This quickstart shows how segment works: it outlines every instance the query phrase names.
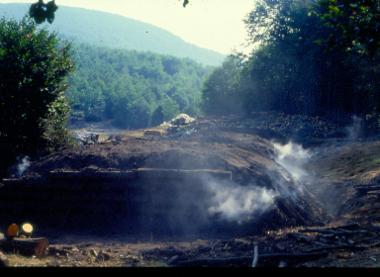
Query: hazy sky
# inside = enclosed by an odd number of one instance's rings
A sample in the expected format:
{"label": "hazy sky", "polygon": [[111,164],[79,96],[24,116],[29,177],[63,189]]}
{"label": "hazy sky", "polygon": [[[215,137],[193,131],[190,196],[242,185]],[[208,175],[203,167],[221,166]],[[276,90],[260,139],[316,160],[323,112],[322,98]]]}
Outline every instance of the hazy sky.
{"label": "hazy sky", "polygon": [[[251,9],[255,0],[191,0],[189,5],[185,8],[183,8],[180,0],[56,0],[57,5],[73,6],[110,12],[119,14],[155,25],[163,28],[179,36],[187,41],[203,47],[212,49],[226,54],[231,52],[234,49],[240,49],[240,46],[244,43],[246,35],[245,27],[242,21],[246,15]],[[0,0],[0,3],[9,3],[13,2],[30,3],[37,2],[37,0],[16,0],[10,1],[4,0]]]}

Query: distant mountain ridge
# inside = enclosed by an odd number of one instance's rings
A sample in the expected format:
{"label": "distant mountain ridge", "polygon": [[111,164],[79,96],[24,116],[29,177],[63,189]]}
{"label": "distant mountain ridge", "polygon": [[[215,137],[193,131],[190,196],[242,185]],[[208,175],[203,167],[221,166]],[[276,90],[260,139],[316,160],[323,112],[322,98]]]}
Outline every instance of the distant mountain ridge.
{"label": "distant mountain ridge", "polygon": [[[186,42],[179,37],[167,31],[156,26],[118,15],[97,11],[80,8],[65,7],[60,5],[56,15],[56,19],[52,25],[46,24],[49,30],[55,31],[63,37],[67,39],[102,47],[142,51],[146,51],[183,58],[189,58],[205,65],[219,66],[223,61],[225,56],[215,51],[202,48]],[[0,17],[13,18],[20,19],[26,14],[29,8],[30,4],[0,4]]]}

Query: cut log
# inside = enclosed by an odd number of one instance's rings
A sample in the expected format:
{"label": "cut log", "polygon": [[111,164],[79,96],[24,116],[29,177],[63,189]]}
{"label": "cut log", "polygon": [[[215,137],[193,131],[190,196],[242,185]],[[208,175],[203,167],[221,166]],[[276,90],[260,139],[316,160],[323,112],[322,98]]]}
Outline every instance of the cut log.
{"label": "cut log", "polygon": [[47,250],[49,246],[49,241],[45,238],[26,238],[24,239],[20,238],[16,238],[11,240],[7,240],[7,239],[0,241],[0,249],[5,252],[15,254],[32,257],[30,256],[34,256],[41,258],[47,254]]}

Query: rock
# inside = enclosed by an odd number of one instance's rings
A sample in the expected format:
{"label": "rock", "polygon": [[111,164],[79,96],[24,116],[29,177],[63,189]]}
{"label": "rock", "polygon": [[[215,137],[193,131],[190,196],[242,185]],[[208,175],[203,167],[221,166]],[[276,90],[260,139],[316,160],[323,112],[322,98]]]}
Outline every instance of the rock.
{"label": "rock", "polygon": [[138,257],[133,255],[129,255],[125,257],[127,261],[128,260],[130,262],[135,263],[139,262],[141,259]]}
{"label": "rock", "polygon": [[229,244],[227,243],[223,246],[223,250],[226,251],[230,250],[231,248]]}
{"label": "rock", "polygon": [[97,258],[98,256],[98,252],[94,249],[90,249],[89,254],[91,256]]}
{"label": "rock", "polygon": [[110,254],[104,252],[101,250],[97,256],[98,257],[96,257],[98,261],[109,261],[111,259],[111,255],[108,255]]}
{"label": "rock", "polygon": [[9,261],[6,255],[1,252],[0,253],[0,267],[5,267],[9,266]]}
{"label": "rock", "polygon": [[73,136],[75,140],[79,143],[83,145],[89,145],[100,144],[108,142],[110,140],[110,136],[106,135],[108,134],[99,133],[95,133],[85,130],[78,130],[73,132],[74,136]]}
{"label": "rock", "polygon": [[169,265],[174,263],[180,258],[178,257],[180,256],[176,255],[172,257],[171,257],[168,262]]}
{"label": "rock", "polygon": [[79,248],[74,246],[75,247],[71,248],[71,252],[79,253],[80,252]]}

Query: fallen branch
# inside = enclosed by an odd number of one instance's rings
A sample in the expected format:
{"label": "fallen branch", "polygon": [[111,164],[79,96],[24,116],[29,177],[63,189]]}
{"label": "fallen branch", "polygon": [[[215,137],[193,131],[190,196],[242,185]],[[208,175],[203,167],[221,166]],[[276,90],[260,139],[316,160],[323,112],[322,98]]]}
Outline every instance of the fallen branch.
{"label": "fallen branch", "polygon": [[322,251],[326,251],[342,249],[353,250],[363,250],[367,248],[362,246],[348,245],[334,245],[332,246],[325,246],[314,248],[310,248],[312,249],[305,250],[305,252],[310,253],[318,253]]}
{"label": "fallen branch", "polygon": [[[246,267],[251,266],[252,256],[247,256],[243,257],[218,258],[212,259],[204,259],[184,260],[176,261],[170,265],[181,267],[224,267],[233,266]],[[271,254],[261,254],[259,257],[260,259],[256,266],[264,266],[273,265],[277,266],[281,261],[285,261],[291,265],[302,263],[307,261],[319,259],[327,256],[329,252],[312,253],[288,254],[283,253]]]}
{"label": "fallen branch", "polygon": [[361,229],[362,230],[358,230],[360,227],[360,225],[356,223],[352,224],[341,226],[330,228],[307,228],[299,230],[299,232],[304,233],[312,233],[331,234],[337,235],[342,234],[351,234],[359,232],[366,232],[368,231]]}
{"label": "fallen branch", "polygon": [[258,247],[256,244],[254,247],[254,254],[251,267],[254,268],[257,266],[259,255],[258,251]]}

